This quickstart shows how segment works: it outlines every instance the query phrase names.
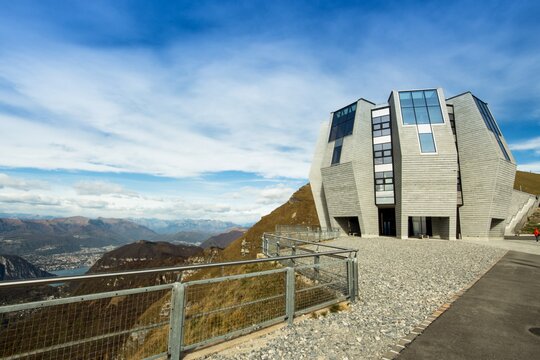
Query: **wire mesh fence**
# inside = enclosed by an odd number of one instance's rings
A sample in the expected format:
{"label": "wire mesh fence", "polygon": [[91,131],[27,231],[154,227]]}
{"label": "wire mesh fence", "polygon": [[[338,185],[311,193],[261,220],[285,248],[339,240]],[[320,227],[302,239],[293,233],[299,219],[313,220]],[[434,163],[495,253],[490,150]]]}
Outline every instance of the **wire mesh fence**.
{"label": "wire mesh fence", "polygon": [[321,228],[317,226],[289,225],[276,225],[274,235],[281,236],[291,237],[300,240],[308,241],[313,242],[317,242],[329,240],[334,239],[340,236],[340,232],[339,229],[327,228]]}
{"label": "wire mesh fence", "polygon": [[[135,289],[77,297],[72,297],[5,306],[0,307],[0,358],[5,359],[139,359],[167,351],[167,343],[159,338],[151,342],[145,338],[155,332],[168,333],[171,286],[156,286],[151,288]],[[138,345],[142,342],[147,343],[143,350]]]}
{"label": "wire mesh fence", "polygon": [[[356,251],[287,237],[265,234],[262,247],[269,258],[223,263],[195,265],[172,268],[141,270],[110,274],[94,274],[85,276],[0,283],[0,359],[135,359],[180,358],[183,352],[250,332],[286,320],[291,324],[294,316],[347,299],[354,300],[358,275],[355,271]],[[183,274],[195,274],[206,268],[204,274],[182,282]]]}
{"label": "wire mesh fence", "polygon": [[[286,285],[285,269],[277,269],[264,272],[198,281],[186,284],[184,330],[184,349],[189,349],[209,341],[231,336],[243,330],[258,328],[271,322],[281,322],[285,319]],[[242,292],[234,291],[242,288]]]}

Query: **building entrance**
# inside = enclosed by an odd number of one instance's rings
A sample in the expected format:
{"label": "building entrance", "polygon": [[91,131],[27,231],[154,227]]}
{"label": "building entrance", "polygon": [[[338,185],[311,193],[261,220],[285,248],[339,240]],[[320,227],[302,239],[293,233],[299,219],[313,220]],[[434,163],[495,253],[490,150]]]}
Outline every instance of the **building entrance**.
{"label": "building entrance", "polygon": [[379,208],[379,235],[384,236],[396,236],[396,227],[395,208]]}
{"label": "building entrance", "polygon": [[340,227],[341,227],[343,231],[349,235],[355,236],[359,236],[361,235],[360,231],[360,227],[358,217],[335,217],[335,219]]}
{"label": "building entrance", "polygon": [[409,217],[408,223],[408,227],[409,237],[419,237],[426,236],[433,237],[432,226],[432,217]]}

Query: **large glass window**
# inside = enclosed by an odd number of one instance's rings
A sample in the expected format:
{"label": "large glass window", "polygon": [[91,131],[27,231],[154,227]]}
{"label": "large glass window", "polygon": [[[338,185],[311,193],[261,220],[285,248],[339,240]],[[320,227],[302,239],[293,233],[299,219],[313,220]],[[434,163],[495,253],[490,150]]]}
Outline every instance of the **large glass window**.
{"label": "large glass window", "polygon": [[434,142],[433,135],[432,133],[420,133],[419,136],[421,151],[423,153],[435,153],[436,151]]}
{"label": "large glass window", "polygon": [[501,137],[502,135],[486,103],[475,97],[474,97],[478,108],[487,127],[494,135],[497,141],[503,155],[507,161],[510,161],[510,158],[502,142]]}
{"label": "large glass window", "polygon": [[377,137],[389,135],[391,134],[390,125],[390,119],[389,115],[386,115],[378,117],[372,118],[372,125],[373,137]]}
{"label": "large glass window", "polygon": [[354,121],[356,109],[356,103],[354,103],[333,113],[332,125],[329,138],[329,142],[334,140],[339,139],[352,134],[354,125]]}
{"label": "large glass window", "polygon": [[403,123],[404,125],[423,124],[439,124],[444,123],[437,92],[436,90],[426,90],[422,91],[408,91],[399,93]]}

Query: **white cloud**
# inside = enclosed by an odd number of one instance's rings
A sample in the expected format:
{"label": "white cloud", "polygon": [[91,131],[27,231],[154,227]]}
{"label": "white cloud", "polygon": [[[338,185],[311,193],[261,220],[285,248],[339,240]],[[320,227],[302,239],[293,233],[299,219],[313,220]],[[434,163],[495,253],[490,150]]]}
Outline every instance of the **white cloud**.
{"label": "white cloud", "polygon": [[147,195],[127,190],[123,187],[115,183],[96,180],[79,181],[72,185],[60,185],[47,189],[36,189],[24,190],[12,188],[0,188],[0,206],[4,212],[23,213],[42,215],[68,216],[77,215],[92,217],[149,217],[167,219],[189,218],[202,219],[213,219],[229,221],[240,223],[255,222],[281,204],[293,193],[294,189],[282,183],[262,188],[250,187],[244,187],[240,191],[219,193],[219,188],[204,196],[200,195],[193,197],[174,195]]}
{"label": "white cloud", "polygon": [[529,172],[540,173],[540,161],[538,162],[534,162],[522,164],[518,165],[518,170],[525,171]]}
{"label": "white cloud", "polygon": [[47,189],[49,186],[45,182],[32,180],[28,180],[9,176],[6,174],[0,173],[0,189],[5,188],[9,188],[27,191],[35,189]]}
{"label": "white cloud", "polygon": [[134,196],[138,195],[136,193],[124,189],[121,185],[110,182],[102,181],[80,181],[74,185],[76,192],[80,195],[96,195],[113,194],[117,194]]}
{"label": "white cloud", "polygon": [[536,154],[540,155],[540,137],[536,137],[522,142],[510,144],[510,149],[514,151],[534,150]]}
{"label": "white cloud", "polygon": [[[303,57],[291,49],[291,44],[244,47],[249,57],[231,51],[218,59],[213,57],[205,59],[194,69],[189,57],[182,56],[186,49],[173,47],[164,63],[156,53],[141,49],[114,52],[63,45],[50,46],[44,54],[21,50],[16,55],[0,57],[0,74],[17,89],[18,104],[33,114],[28,116],[0,115],[1,120],[10,130],[11,136],[0,144],[0,152],[10,152],[11,156],[0,158],[0,165],[14,167],[148,173],[176,177],[194,176],[202,173],[235,170],[258,173],[267,177],[306,178],[317,130],[316,124],[328,113],[330,103],[339,104],[347,97],[339,84],[315,68],[312,59]],[[275,54],[295,60],[284,65]],[[270,69],[263,69],[268,60],[277,63]]]}

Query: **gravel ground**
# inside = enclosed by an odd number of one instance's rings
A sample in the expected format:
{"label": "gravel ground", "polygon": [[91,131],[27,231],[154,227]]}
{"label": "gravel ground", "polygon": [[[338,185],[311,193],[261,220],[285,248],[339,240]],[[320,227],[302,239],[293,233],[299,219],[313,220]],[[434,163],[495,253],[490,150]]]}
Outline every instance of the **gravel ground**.
{"label": "gravel ground", "polygon": [[347,310],[315,319],[306,318],[292,326],[257,339],[247,341],[241,345],[210,357],[210,359],[377,359],[393,345],[450,298],[454,293],[463,288],[489,268],[504,255],[505,250],[457,241],[420,240],[340,238],[331,244],[359,249],[360,299]]}

